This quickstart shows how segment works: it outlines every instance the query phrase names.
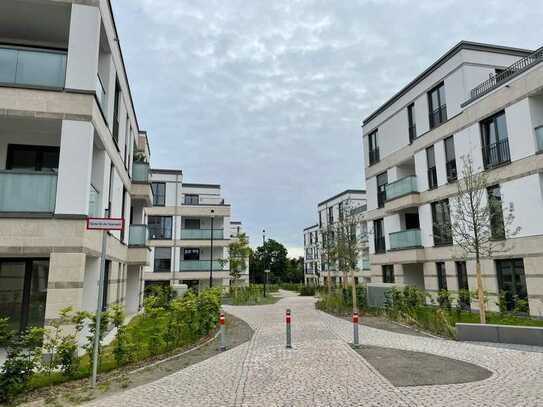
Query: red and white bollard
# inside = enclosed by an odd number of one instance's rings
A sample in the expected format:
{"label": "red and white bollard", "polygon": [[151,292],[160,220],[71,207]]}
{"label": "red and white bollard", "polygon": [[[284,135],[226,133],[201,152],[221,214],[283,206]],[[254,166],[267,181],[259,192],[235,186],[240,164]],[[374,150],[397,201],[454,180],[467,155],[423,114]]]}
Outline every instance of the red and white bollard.
{"label": "red and white bollard", "polygon": [[358,331],[359,325],[359,315],[357,311],[353,311],[352,315],[353,329],[353,346],[357,347],[358,345],[359,347],[359,329]]}
{"label": "red and white bollard", "polygon": [[287,308],[285,317],[286,327],[286,348],[291,350],[292,346],[291,327],[291,310]]}
{"label": "red and white bollard", "polygon": [[219,351],[221,351],[221,352],[226,350],[225,339],[225,321],[224,310],[223,312],[221,309],[219,318],[220,330],[220,344]]}

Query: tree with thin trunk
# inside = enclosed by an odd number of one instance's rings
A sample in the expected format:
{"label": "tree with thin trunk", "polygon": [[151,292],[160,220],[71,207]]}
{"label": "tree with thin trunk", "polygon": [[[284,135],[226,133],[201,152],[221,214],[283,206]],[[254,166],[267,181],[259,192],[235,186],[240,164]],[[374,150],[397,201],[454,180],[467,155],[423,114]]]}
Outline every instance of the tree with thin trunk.
{"label": "tree with thin trunk", "polygon": [[[481,258],[489,258],[498,253],[503,253],[511,250],[506,239],[515,236],[520,231],[520,227],[514,228],[514,209],[512,203],[506,206],[503,203],[498,189],[494,189],[485,172],[475,168],[471,155],[462,157],[463,167],[457,185],[457,193],[451,198],[452,206],[450,225],[440,229],[447,233],[452,233],[453,242],[462,249],[465,258],[475,257],[476,267],[477,296],[479,305],[480,319],[482,324],[486,323],[485,302],[485,296],[481,273]],[[434,238],[439,232],[440,228],[434,227]]]}
{"label": "tree with thin trunk", "polygon": [[326,264],[327,274],[327,291],[329,295],[331,292],[331,273],[330,266],[335,263],[336,259],[336,254],[335,241],[334,230],[333,225],[327,224],[325,227],[320,229],[321,233],[321,237],[320,241],[321,243],[320,252],[321,264]]}
{"label": "tree with thin trunk", "polygon": [[344,277],[344,288],[347,288],[347,277],[350,272],[353,303],[353,312],[358,312],[356,291],[355,274],[359,267],[359,260],[367,249],[367,235],[366,231],[362,229],[362,207],[354,205],[354,203],[348,200],[343,202],[342,209],[338,222],[335,225],[336,236],[335,255]]}
{"label": "tree with thin trunk", "polygon": [[248,261],[251,251],[246,233],[241,233],[240,235],[230,241],[228,248],[228,259],[222,261],[229,263],[231,284],[234,288],[238,286],[243,272],[247,269]]}

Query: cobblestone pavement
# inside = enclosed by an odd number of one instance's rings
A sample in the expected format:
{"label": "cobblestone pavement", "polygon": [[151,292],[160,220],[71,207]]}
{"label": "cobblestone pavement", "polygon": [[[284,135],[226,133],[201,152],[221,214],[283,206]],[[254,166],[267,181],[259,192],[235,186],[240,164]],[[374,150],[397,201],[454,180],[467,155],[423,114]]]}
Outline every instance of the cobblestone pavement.
{"label": "cobblestone pavement", "polygon": [[[228,312],[248,322],[256,330],[252,340],[226,352],[156,381],[90,404],[99,406],[368,406],[543,406],[543,353],[527,351],[533,349],[515,350],[393,333],[367,327],[360,327],[361,343],[371,345],[426,352],[474,363],[491,370],[494,374],[484,381],[463,384],[409,387],[395,387],[349,347],[353,328],[349,322],[315,310],[313,298],[293,296],[282,291],[284,298],[274,305],[239,307],[225,306]],[[293,316],[293,350],[285,349],[284,310],[291,307]]]}

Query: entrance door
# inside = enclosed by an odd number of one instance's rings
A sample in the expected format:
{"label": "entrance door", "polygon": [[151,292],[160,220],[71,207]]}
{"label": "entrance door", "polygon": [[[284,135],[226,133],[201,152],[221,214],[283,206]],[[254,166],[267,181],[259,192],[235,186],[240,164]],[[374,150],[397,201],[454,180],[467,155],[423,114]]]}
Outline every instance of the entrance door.
{"label": "entrance door", "polygon": [[0,317],[8,317],[12,328],[22,330],[30,326],[43,326],[44,322],[48,277],[49,260],[27,259],[0,259]]}

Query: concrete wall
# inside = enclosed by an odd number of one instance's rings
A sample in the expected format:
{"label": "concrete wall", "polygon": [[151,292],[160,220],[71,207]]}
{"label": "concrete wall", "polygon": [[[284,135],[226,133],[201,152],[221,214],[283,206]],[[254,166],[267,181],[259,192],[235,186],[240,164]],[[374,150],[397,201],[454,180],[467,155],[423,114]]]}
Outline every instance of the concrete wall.
{"label": "concrete wall", "polygon": [[500,184],[504,208],[508,208],[511,203],[513,206],[513,213],[515,217],[513,228],[520,227],[520,230],[516,237],[521,237],[539,235],[543,235],[543,221],[542,210],[543,206],[541,185],[540,183],[539,174],[535,174]]}

